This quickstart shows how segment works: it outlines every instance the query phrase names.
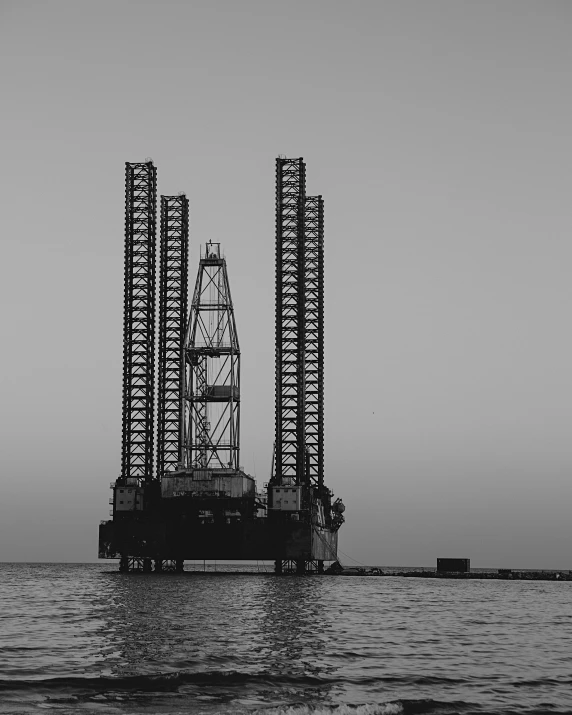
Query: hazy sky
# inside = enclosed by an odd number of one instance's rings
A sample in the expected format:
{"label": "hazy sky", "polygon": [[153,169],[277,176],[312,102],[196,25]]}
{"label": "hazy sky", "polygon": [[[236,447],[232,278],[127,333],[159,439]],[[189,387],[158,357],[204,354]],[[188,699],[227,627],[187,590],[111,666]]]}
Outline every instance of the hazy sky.
{"label": "hazy sky", "polygon": [[435,565],[437,556],[470,557],[474,566],[571,568],[572,443],[571,239],[572,2],[543,0],[293,1],[251,0],[167,2],[0,1],[1,381],[0,560],[96,560],[98,520],[108,518],[109,483],[119,474],[121,429],[124,162],[154,158],[160,194],[188,193],[191,213],[191,281],[193,285],[201,242],[221,241],[226,252],[242,351],[242,463],[261,482],[269,477],[273,436],[274,382],[274,159],[280,153],[307,161],[307,191],[325,196],[326,245],[326,479],[348,507],[340,536],[341,555],[374,564]]}

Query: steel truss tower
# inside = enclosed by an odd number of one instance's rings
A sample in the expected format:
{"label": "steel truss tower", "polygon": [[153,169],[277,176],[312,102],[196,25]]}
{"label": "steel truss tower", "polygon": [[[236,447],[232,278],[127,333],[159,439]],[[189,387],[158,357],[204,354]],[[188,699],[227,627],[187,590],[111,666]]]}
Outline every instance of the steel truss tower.
{"label": "steel truss tower", "polygon": [[152,161],[144,163],[126,163],[125,186],[125,265],[124,288],[124,358],[123,381],[122,454],[121,480],[135,478],[147,482],[153,479],[153,449],[155,322],[156,196],[157,173]]}
{"label": "steel truss tower", "polygon": [[306,480],[305,427],[305,289],[305,165],[302,159],[277,158],[276,163],[276,378],[275,454],[273,484],[303,484]]}
{"label": "steel truss tower", "polygon": [[305,278],[304,282],[305,302],[305,430],[307,457],[307,475],[310,481],[320,487],[324,486],[324,253],[323,238],[324,204],[321,196],[306,197],[305,208]]}
{"label": "steel truss tower", "polygon": [[240,420],[240,352],[225,258],[220,254],[220,243],[208,243],[200,261],[185,344],[184,442],[183,447],[184,466],[188,469],[224,469],[239,470]]}
{"label": "steel truss tower", "polygon": [[185,195],[173,196],[161,196],[161,223],[159,299],[158,380],[157,443],[156,476],[160,480],[164,472],[175,470],[182,461],[182,403],[184,380],[184,373],[182,360],[187,320],[189,229],[189,202]]}

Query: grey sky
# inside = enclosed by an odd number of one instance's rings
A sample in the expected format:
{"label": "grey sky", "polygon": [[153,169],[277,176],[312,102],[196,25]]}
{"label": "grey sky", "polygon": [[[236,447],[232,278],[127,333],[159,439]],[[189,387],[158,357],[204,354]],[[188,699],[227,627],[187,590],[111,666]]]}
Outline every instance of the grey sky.
{"label": "grey sky", "polygon": [[569,567],[571,480],[571,233],[570,188],[572,101],[570,96],[572,4],[566,2],[490,1],[216,2],[5,2],[0,3],[1,311],[2,334],[0,560],[94,560],[99,519],[107,518],[109,487],[120,466],[124,162],[154,158],[160,193],[186,192],[190,196],[192,284],[200,242],[221,240],[227,256],[243,357],[242,462],[262,482],[270,472],[274,394],[274,159],[278,153],[306,158],[308,192],[324,194],[326,211],[326,429],[327,481],[348,506],[340,541],[341,551],[365,563],[433,565],[437,556],[471,557],[474,566]]}

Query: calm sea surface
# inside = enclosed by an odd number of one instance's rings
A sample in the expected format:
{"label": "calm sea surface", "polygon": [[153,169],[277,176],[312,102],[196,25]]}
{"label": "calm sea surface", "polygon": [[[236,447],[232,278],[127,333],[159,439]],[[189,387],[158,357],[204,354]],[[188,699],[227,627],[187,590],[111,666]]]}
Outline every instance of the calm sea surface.
{"label": "calm sea surface", "polygon": [[572,713],[572,582],[480,581],[421,579],[394,577],[278,576],[257,574],[186,573],[179,575],[120,575],[112,562],[100,565],[0,564],[0,713],[24,713],[50,710],[56,713],[299,713],[378,714],[439,713]]}

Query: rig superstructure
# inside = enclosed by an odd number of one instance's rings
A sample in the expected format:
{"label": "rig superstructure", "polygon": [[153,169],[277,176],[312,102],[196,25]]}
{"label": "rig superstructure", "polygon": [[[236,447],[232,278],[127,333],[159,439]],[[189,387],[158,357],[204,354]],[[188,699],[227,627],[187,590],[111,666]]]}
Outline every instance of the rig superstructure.
{"label": "rig superstructure", "polygon": [[[226,262],[219,243],[208,242],[201,253],[190,313],[187,320],[189,244],[189,207],[186,195],[161,196],[161,219],[157,347],[155,342],[156,266],[156,169],[151,161],[126,165],[123,432],[122,473],[112,485],[112,519],[100,523],[99,558],[120,558],[120,571],[183,570],[184,559],[273,560],[276,572],[323,572],[324,562],[337,560],[337,532],[344,520],[342,500],[335,500],[324,482],[324,206],[322,196],[305,196],[306,167],[302,159],[276,159],[276,393],[275,438],[271,475],[262,492],[257,490],[256,481],[240,467],[240,350]],[[154,461],[154,400],[156,375],[158,384],[157,453]]]}

